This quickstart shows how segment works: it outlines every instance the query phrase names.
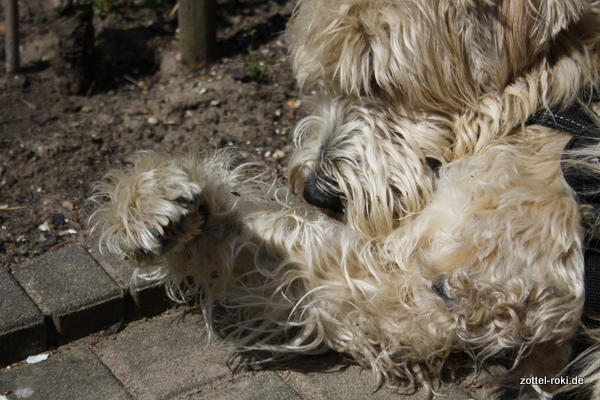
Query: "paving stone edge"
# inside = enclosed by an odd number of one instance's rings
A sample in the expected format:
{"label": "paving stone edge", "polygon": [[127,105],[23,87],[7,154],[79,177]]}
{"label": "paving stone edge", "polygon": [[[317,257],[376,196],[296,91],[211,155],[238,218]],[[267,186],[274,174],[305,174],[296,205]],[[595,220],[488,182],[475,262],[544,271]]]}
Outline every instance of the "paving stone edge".
{"label": "paving stone edge", "polygon": [[[119,323],[125,323],[160,314],[174,305],[166,297],[164,288],[146,283],[130,284],[133,271],[123,265],[117,260],[81,246],[74,246],[55,250],[20,264],[11,266],[5,271],[0,270],[0,366],[5,366],[105,329]],[[63,291],[72,284],[77,293],[70,297]],[[101,278],[103,286],[96,281]]]}

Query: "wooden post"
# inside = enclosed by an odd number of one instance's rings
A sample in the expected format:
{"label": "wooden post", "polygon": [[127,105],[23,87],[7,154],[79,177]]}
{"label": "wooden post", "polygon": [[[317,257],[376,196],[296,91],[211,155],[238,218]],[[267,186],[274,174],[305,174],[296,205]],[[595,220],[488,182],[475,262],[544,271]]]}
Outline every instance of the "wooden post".
{"label": "wooden post", "polygon": [[216,0],[179,0],[179,7],[178,12],[181,55],[181,60],[184,71],[189,71],[201,64],[215,59],[217,51],[216,46]]}
{"label": "wooden post", "polygon": [[18,9],[17,0],[5,0],[4,4],[6,28],[5,36],[6,68],[6,73],[16,73],[19,69],[19,44],[18,21]]}

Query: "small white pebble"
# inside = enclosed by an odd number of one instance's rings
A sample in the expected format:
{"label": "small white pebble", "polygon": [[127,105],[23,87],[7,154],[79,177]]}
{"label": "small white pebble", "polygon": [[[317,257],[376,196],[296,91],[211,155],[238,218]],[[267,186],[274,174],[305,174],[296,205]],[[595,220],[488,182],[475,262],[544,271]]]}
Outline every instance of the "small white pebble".
{"label": "small white pebble", "polygon": [[43,353],[41,354],[27,357],[26,361],[28,364],[32,364],[47,360],[49,356],[49,354],[47,353]]}
{"label": "small white pebble", "polygon": [[280,160],[286,157],[286,153],[284,151],[280,150],[276,150],[273,154],[272,157],[276,160]]}
{"label": "small white pebble", "polygon": [[32,397],[34,395],[35,391],[31,388],[23,388],[15,390],[15,394],[18,399],[28,399]]}

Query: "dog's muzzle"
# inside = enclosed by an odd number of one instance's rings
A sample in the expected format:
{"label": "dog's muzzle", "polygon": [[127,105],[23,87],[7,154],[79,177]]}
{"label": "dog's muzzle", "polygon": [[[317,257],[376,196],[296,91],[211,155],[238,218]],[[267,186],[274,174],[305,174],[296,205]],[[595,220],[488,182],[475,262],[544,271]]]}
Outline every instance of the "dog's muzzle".
{"label": "dog's muzzle", "polygon": [[344,205],[338,184],[334,181],[317,175],[316,173],[312,173],[307,180],[303,192],[303,197],[308,203],[317,207],[333,211],[337,213],[342,213],[344,209]]}

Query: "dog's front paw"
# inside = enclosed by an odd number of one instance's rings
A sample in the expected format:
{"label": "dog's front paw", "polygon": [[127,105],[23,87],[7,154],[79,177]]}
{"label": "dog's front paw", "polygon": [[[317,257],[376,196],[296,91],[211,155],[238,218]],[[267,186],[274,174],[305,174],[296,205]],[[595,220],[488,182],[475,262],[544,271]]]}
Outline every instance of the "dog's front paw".
{"label": "dog's front paw", "polygon": [[208,217],[208,209],[203,199],[202,193],[203,177],[196,159],[189,159],[166,156],[151,152],[143,152],[135,155],[129,168],[109,172],[101,183],[97,184],[93,199],[101,205],[92,218],[101,231],[100,240],[110,252],[138,262],[146,262],[170,252],[180,251],[190,241],[201,234]]}

